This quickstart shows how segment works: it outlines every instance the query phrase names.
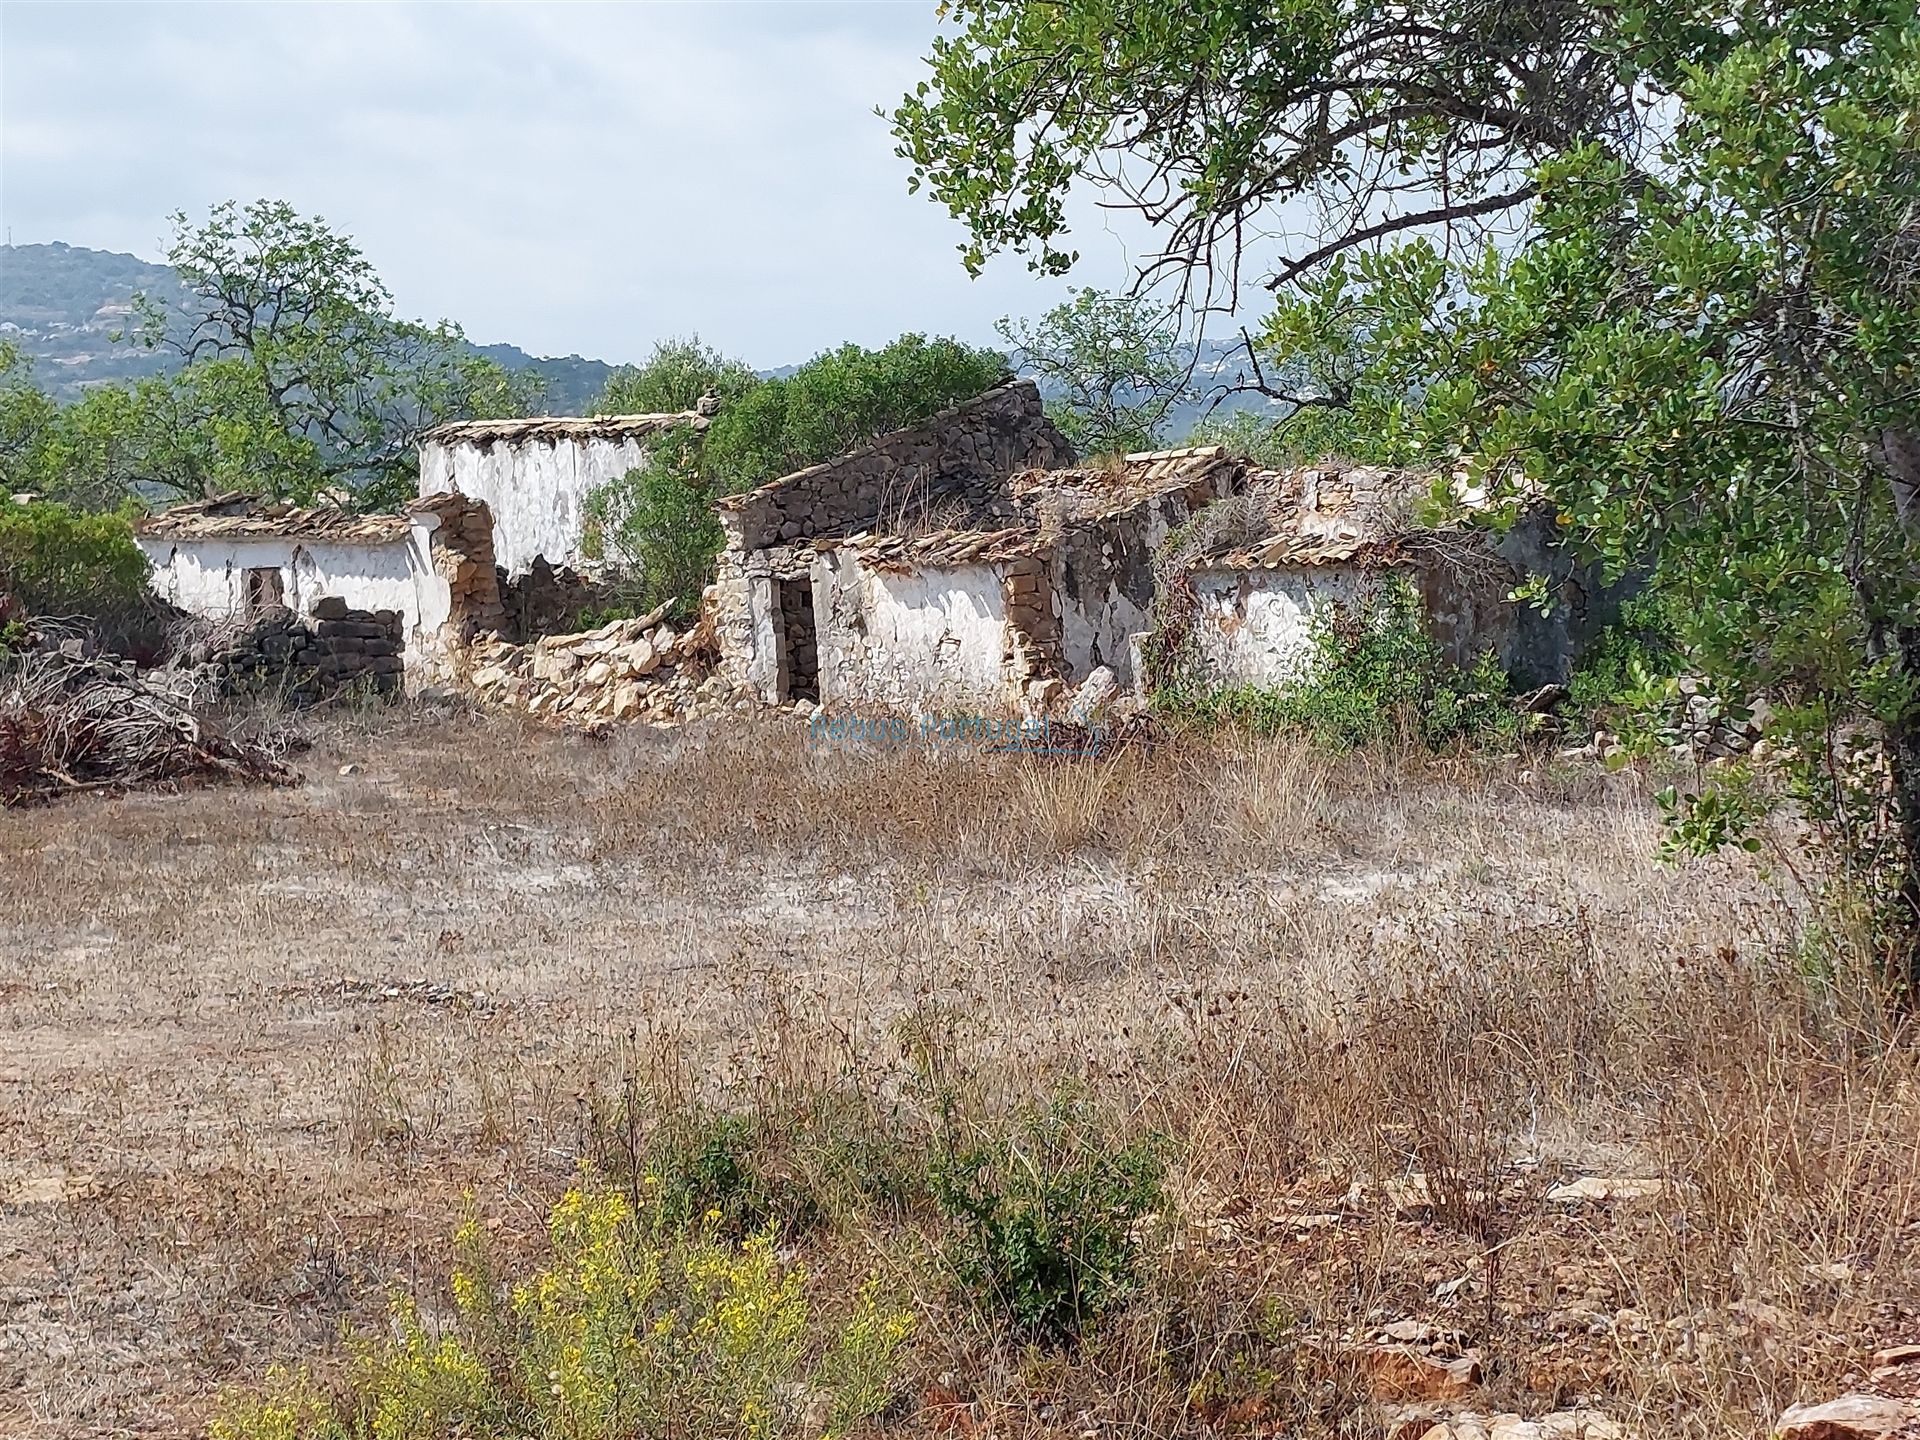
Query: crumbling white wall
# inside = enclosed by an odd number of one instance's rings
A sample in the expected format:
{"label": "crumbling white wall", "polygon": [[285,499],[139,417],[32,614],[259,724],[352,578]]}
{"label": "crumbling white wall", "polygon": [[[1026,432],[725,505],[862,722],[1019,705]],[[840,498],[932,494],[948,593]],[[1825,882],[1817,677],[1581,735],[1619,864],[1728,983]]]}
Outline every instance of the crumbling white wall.
{"label": "crumbling white wall", "polygon": [[998,710],[1010,701],[1005,667],[1010,639],[1000,569],[988,564],[925,572],[891,573],[864,569],[850,550],[823,554],[813,571],[823,703],[885,705],[920,714]]}
{"label": "crumbling white wall", "polygon": [[648,462],[641,438],[602,438],[532,438],[515,441],[423,441],[420,448],[419,495],[454,491],[487,501],[493,515],[496,562],[515,575],[522,573],[542,554],[552,565],[582,567],[586,496]]}
{"label": "crumbling white wall", "polygon": [[1221,683],[1271,687],[1297,681],[1312,653],[1312,620],[1332,607],[1361,605],[1381,582],[1386,572],[1354,565],[1323,565],[1233,572],[1201,571],[1191,577],[1199,609],[1192,626],[1192,640],[1201,659]]}
{"label": "crumbling white wall", "polygon": [[150,586],[162,598],[188,612],[217,620],[246,613],[246,571],[271,567],[279,570],[285,604],[297,614],[307,615],[320,597],[339,596],[354,610],[391,610],[403,616],[405,643],[410,655],[434,636],[450,616],[451,587],[431,563],[430,538],[438,520],[431,515],[413,517],[408,535],[383,544],[358,544],[280,536],[256,537],[136,537],[152,568]]}

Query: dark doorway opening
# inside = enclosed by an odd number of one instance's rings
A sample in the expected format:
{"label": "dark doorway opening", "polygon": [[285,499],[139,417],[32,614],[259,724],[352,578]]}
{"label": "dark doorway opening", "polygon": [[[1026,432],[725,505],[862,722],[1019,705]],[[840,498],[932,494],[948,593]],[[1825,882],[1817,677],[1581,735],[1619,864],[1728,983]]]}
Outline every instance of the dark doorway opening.
{"label": "dark doorway opening", "polygon": [[267,609],[284,605],[284,584],[282,572],[278,567],[248,568],[245,572],[245,604],[248,615],[257,615]]}
{"label": "dark doorway opening", "polygon": [[781,700],[806,700],[817,703],[820,697],[817,634],[810,578],[776,582],[776,615],[780,637]]}

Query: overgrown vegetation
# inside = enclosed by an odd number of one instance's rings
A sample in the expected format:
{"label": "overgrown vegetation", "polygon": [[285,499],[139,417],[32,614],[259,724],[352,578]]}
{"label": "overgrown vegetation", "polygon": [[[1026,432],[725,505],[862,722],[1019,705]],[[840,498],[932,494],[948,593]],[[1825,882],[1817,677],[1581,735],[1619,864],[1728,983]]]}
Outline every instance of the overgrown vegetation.
{"label": "overgrown vegetation", "polygon": [[915,424],[1000,382],[1007,374],[1005,357],[948,340],[906,335],[875,352],[850,344],[816,357],[787,376],[764,381],[694,339],[662,343],[646,365],[616,377],[601,408],[632,405],[684,410],[709,393],[722,402],[706,428],[677,427],[648,439],[649,462],[588,498],[590,550],[623,572],[637,610],[668,603],[682,619],[694,612],[724,538],[712,502],[831,458],[885,433]]}
{"label": "overgrown vegetation", "polygon": [[706,434],[701,469],[715,494],[735,494],[804,467],[831,459],[882,434],[917,423],[1008,378],[1006,357],[956,341],[908,334],[873,352],[851,343],[816,356],[787,376],[764,381],[720,413]]}
{"label": "overgrown vegetation", "polygon": [[609,564],[609,582],[620,593],[619,611],[637,615],[666,604],[673,619],[683,622],[697,611],[701,593],[712,577],[714,561],[725,539],[700,467],[700,440],[689,426],[677,426],[646,439],[647,462],[587,496],[583,547],[590,558]]}
{"label": "overgrown vegetation", "polygon": [[1522,718],[1511,700],[1509,680],[1492,653],[1483,653],[1464,670],[1445,656],[1427,631],[1423,606],[1411,583],[1391,576],[1356,605],[1329,605],[1316,613],[1309,624],[1310,650],[1296,678],[1273,689],[1208,683],[1204,671],[1192,670],[1155,697],[1162,714],[1212,727],[1230,726],[1261,734],[1295,729],[1336,750],[1410,740],[1435,748],[1458,744],[1506,747],[1522,735]]}
{"label": "overgrown vegetation", "polygon": [[141,606],[147,595],[148,562],[133,540],[130,510],[90,514],[51,500],[17,504],[0,493],[0,595],[10,595],[31,614],[48,617],[120,618]]}

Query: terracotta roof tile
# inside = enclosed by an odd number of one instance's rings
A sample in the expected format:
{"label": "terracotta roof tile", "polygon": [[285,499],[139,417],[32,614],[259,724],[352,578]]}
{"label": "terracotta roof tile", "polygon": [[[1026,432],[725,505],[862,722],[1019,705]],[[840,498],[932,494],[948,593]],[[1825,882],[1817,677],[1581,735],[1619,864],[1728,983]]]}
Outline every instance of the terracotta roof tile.
{"label": "terracotta roof tile", "polygon": [[408,514],[367,514],[332,506],[300,507],[287,502],[270,502],[242,493],[230,493],[206,500],[183,503],[141,518],[133,525],[136,535],[155,538],[195,539],[285,537],[367,544],[391,543],[405,538],[411,528]]}
{"label": "terracotta roof tile", "polygon": [[618,440],[643,437],[683,424],[691,424],[701,418],[696,411],[592,417],[540,417],[449,422],[424,433],[420,438],[423,443],[484,445],[536,441],[611,439]]}

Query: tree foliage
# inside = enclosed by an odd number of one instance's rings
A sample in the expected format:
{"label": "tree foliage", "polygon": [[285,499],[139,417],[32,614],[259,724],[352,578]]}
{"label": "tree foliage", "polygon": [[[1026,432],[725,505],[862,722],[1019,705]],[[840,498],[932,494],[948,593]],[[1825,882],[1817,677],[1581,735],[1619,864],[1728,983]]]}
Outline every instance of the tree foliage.
{"label": "tree foliage", "polygon": [[1025,251],[1036,269],[1062,274],[1077,257],[1067,246],[1066,197],[1077,180],[1094,180],[1105,203],[1135,208],[1163,232],[1155,268],[1211,279],[1224,246],[1227,267],[1217,277],[1237,287],[1243,238],[1263,233],[1262,212],[1290,200],[1317,206],[1331,239],[1283,262],[1268,279],[1278,283],[1330,254],[1383,234],[1442,222],[1464,227],[1523,207],[1534,192],[1528,173],[1539,162],[1586,143],[1623,158],[1635,154],[1646,105],[1612,50],[1611,11],[1562,0],[1436,0],[1391,7],[1345,0],[1064,0],[1040,6],[1017,0],[955,0],[951,29],[934,39],[930,73],[891,115],[901,155],[913,164],[913,180],[969,227],[962,258],[974,272],[999,250]]}
{"label": "tree foliage", "polygon": [[746,363],[726,356],[695,336],[669,338],[658,342],[643,365],[619,368],[609,379],[593,410],[596,415],[690,413],[704,397],[715,397],[723,406],[740,398],[760,382],[755,372]]}
{"label": "tree foliage", "polygon": [[142,296],[140,339],[176,351],[183,362],[179,373],[141,385],[135,393],[150,424],[139,480],[187,496],[219,488],[233,472],[252,470],[272,493],[308,499],[330,490],[374,509],[410,496],[417,473],[414,441],[421,432],[448,419],[521,414],[530,398],[525,381],[473,352],[456,326],[396,319],[390,294],[358,246],[317,217],[304,217],[283,202],[261,200],[245,207],[223,201],[197,224],[178,213],[167,259],[187,287],[184,316]]}
{"label": "tree foliage", "polygon": [[917,423],[1006,379],[1009,373],[1005,356],[950,340],[909,334],[876,351],[849,344],[815,357],[789,375],[763,382],[721,411],[706,434],[701,470],[714,494],[735,493],[836,456],[885,433]]}
{"label": "tree foliage", "polygon": [[1109,294],[1084,288],[1034,322],[1002,319],[997,328],[1018,369],[1036,379],[1049,396],[1048,413],[1081,454],[1108,454],[1150,449],[1158,443],[1169,410],[1194,397],[1189,360],[1183,355],[1175,316],[1142,296]]}
{"label": "tree foliage", "polygon": [[589,557],[609,567],[631,589],[622,602],[639,613],[666,604],[673,619],[683,619],[694,613],[724,539],[700,466],[699,435],[689,426],[677,426],[648,440],[648,462],[592,493],[587,500]]}

